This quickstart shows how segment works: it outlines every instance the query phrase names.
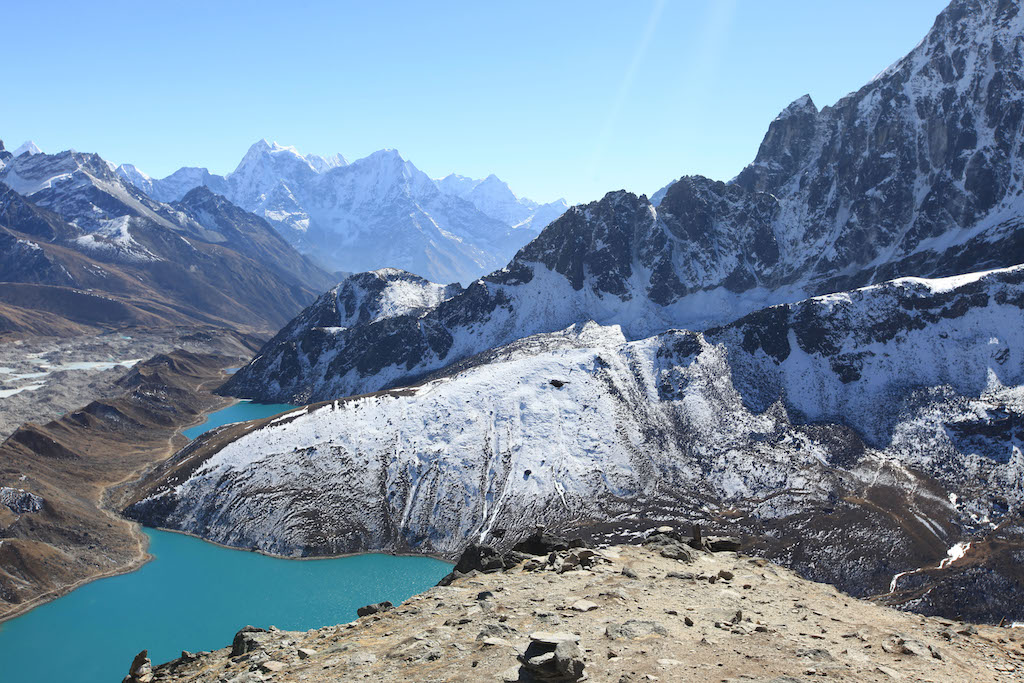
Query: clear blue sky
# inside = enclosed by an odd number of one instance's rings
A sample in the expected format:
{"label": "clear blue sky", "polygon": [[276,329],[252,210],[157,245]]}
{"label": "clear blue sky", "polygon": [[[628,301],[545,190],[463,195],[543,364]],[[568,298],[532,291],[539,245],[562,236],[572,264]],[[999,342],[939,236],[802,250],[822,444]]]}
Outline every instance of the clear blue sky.
{"label": "clear blue sky", "polygon": [[342,152],[350,161],[384,147],[395,148],[428,174],[499,175],[519,194],[546,201],[563,196],[572,203],[595,199],[617,188],[650,194],[671,179],[692,172],[728,180],[753,158],[769,121],[789,102],[808,92],[821,108],[856,88],[918,44],[946,0],[744,0],[437,2],[231,1],[227,0],[52,2],[41,0],[9,0],[0,4],[5,60],[0,135],[9,149],[30,138],[48,152],[69,148],[98,152],[113,162],[131,162],[158,178],[183,165],[201,165],[221,173],[231,170],[251,143],[263,137],[316,153]]}

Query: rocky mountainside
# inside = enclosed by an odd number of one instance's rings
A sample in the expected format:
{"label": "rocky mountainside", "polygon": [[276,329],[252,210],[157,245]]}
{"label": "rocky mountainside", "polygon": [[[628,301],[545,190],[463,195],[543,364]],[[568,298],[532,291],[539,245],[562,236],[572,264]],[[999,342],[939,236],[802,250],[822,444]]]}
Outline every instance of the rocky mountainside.
{"label": "rocky mountainside", "polygon": [[236,634],[230,646],[213,652],[185,653],[177,659],[154,668],[143,651],[132,664],[125,683],[195,683],[221,681],[437,681],[616,681],[623,683],[660,680],[783,683],[819,677],[860,683],[902,680],[945,682],[1011,680],[1024,664],[1024,651],[1017,630],[972,626],[953,621],[912,616],[844,596],[828,586],[809,582],[778,566],[732,552],[702,553],[670,538],[671,546],[657,543],[668,535],[653,534],[648,545],[553,551],[550,557],[529,557],[501,571],[501,564],[431,589],[393,608],[389,602],[366,607],[352,623],[296,632],[247,626]]}
{"label": "rocky mountainside", "polygon": [[[517,254],[510,264],[417,317],[365,325],[349,334],[326,340],[310,329],[301,345],[269,346],[227,388],[238,395],[272,401],[321,400],[397,386],[475,354],[531,334],[555,331],[584,320],[620,325],[628,338],[639,339],[672,327],[700,329],[730,321],[765,306],[906,276],[941,277],[1024,263],[1024,232],[1021,228],[1022,124],[1024,89],[1019,37],[1024,31],[1024,15],[1015,1],[956,0],[941,14],[920,46],[863,88],[819,112],[807,96],[796,100],[773,121],[754,162],[730,184],[686,176],[659,193],[657,204],[625,192],[611,193],[597,203],[572,208]],[[297,367],[311,368],[309,374],[292,374]]]}
{"label": "rocky mountainside", "polygon": [[492,175],[483,181],[452,175],[435,182],[393,150],[382,150],[350,164],[341,156],[300,155],[296,149],[261,140],[251,147],[234,171],[221,177],[201,168],[183,168],[164,179],[152,179],[130,164],[119,167],[116,172],[150,196],[163,201],[175,201],[200,184],[270,221],[292,244],[332,270],[355,272],[397,266],[438,282],[470,281],[506,263],[514,253],[567,208],[563,200],[542,205],[514,195],[507,185]]}
{"label": "rocky mountainside", "polygon": [[[913,603],[926,611],[984,619],[1024,616],[1017,598],[1024,589],[1014,559],[1024,548],[1019,511],[1024,500],[1022,368],[1024,364],[1024,267],[938,280],[907,279],[767,309],[703,333],[674,330],[629,342],[618,328],[589,324],[527,338],[478,355],[416,386],[311,405],[262,422],[225,427],[200,438],[149,478],[127,514],[149,525],[186,531],[220,543],[291,556],[334,554],[372,549],[457,554],[468,540],[494,537],[535,522],[620,539],[649,520],[694,521],[765,539],[758,551],[857,595],[885,594],[911,604],[936,584],[980,591],[999,585],[986,604]],[[325,322],[338,321],[341,295],[322,300]],[[917,571],[938,565],[954,553],[957,558],[928,580]],[[916,576],[893,586],[895,574],[910,571]],[[397,322],[363,310],[358,317]]]}
{"label": "rocky mountainside", "polygon": [[0,282],[6,283],[0,290],[0,329],[38,331],[34,316],[42,313],[74,323],[99,326],[180,324],[190,322],[225,323],[263,329],[279,327],[331,283],[332,278],[296,252],[267,222],[242,210],[205,189],[196,190],[172,205],[155,201],[121,179],[100,156],[69,151],[54,155],[35,153],[0,160]]}

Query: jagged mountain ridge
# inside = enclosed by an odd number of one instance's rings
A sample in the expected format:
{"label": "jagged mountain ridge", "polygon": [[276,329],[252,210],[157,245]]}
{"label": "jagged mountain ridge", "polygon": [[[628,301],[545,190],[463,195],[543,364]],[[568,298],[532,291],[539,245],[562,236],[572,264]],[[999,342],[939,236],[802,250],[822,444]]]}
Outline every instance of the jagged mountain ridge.
{"label": "jagged mountain ridge", "polygon": [[[697,520],[770,539],[761,551],[857,595],[886,593],[894,574],[939,562],[957,542],[984,539],[998,525],[1018,550],[1023,539],[1005,528],[1024,501],[1022,369],[1024,365],[1024,266],[985,274],[941,280],[902,280],[762,311],[707,333],[673,331],[629,342],[617,327],[584,326],[523,339],[460,364],[417,386],[308,406],[265,421],[221,428],[198,440],[152,477],[128,513],[147,524],[187,531],[218,542],[286,555],[329,554],[378,549],[456,554],[467,540],[534,525],[630,528],[639,519]],[[981,561],[974,586],[1017,579]],[[981,619],[996,612],[977,605]],[[1000,610],[1012,606],[997,596]]]}
{"label": "jagged mountain ridge", "polygon": [[[270,401],[310,401],[397,386],[469,356],[530,334],[557,330],[585,320],[621,325],[628,338],[638,339],[671,327],[703,328],[723,324],[765,306],[906,276],[939,277],[1024,263],[1020,177],[1024,83],[1018,75],[1024,62],[1017,45],[1024,23],[1018,4],[986,0],[955,0],[939,17],[919,47],[868,85],[819,112],[806,95],[787,107],[771,125],[755,161],[730,184],[686,176],[657,194],[658,204],[625,192],[615,192],[590,205],[573,207],[519,252],[509,264],[415,319],[374,323],[329,340],[310,330],[306,341],[277,348],[269,346],[224,389],[236,395]],[[309,375],[294,375],[292,367],[310,367]],[[403,344],[379,344],[400,334]]]}
{"label": "jagged mountain ridge", "polygon": [[[157,202],[122,180],[100,156],[67,151],[52,156],[40,153],[7,158],[0,169],[0,240],[4,302],[24,313],[34,309],[58,312],[62,304],[76,297],[92,301],[79,311],[71,311],[72,318],[105,326],[133,322],[138,324],[229,323],[264,329],[282,324],[331,282],[331,278],[288,245],[268,223],[203,189],[191,193],[174,205]],[[110,303],[121,307],[113,320],[105,309]],[[25,284],[34,285],[29,294]],[[13,314],[5,311],[9,323]]]}
{"label": "jagged mountain ridge", "polygon": [[514,195],[507,185],[492,175],[481,181],[452,175],[435,182],[393,150],[382,150],[350,164],[339,154],[329,158],[300,154],[296,149],[261,140],[251,147],[233,172],[221,177],[201,168],[183,168],[164,179],[151,179],[132,165],[118,166],[118,173],[154,198],[174,202],[191,189],[202,184],[273,223],[290,242],[334,270],[353,272],[390,267],[402,268],[438,282],[469,281],[506,263],[514,252],[566,209],[564,200],[543,205]]}

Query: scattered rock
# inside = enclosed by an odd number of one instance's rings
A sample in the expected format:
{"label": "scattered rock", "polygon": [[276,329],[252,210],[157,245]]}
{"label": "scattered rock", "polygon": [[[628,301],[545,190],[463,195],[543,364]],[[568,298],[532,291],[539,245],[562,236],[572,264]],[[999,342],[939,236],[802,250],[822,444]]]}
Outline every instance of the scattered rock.
{"label": "scattered rock", "polygon": [[692,572],[669,572],[666,574],[666,578],[685,580],[694,580],[698,577]]}
{"label": "scattered rock", "polygon": [[796,655],[799,657],[808,659],[815,662],[830,662],[836,660],[829,651],[822,648],[801,648],[796,651]]}
{"label": "scattered rock", "polygon": [[13,513],[18,514],[34,513],[42,510],[45,502],[41,496],[24,490],[5,486],[0,488],[0,503],[8,507]]}
{"label": "scattered rock", "polygon": [[889,667],[881,665],[876,666],[877,671],[893,679],[901,679],[902,675],[893,669]]}
{"label": "scattered rock", "polygon": [[489,623],[483,625],[475,639],[479,641],[494,637],[504,637],[516,633],[515,629],[505,624],[499,623]]}
{"label": "scattered rock", "polygon": [[259,670],[264,673],[274,673],[282,671],[286,668],[286,665],[281,662],[272,660],[263,663],[259,666]]}

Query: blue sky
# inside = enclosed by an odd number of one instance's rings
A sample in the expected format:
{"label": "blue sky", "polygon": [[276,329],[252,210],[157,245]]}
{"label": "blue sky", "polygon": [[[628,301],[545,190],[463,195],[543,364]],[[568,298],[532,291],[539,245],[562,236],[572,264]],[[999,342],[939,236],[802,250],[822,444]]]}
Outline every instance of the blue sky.
{"label": "blue sky", "polygon": [[752,159],[770,120],[791,101],[809,92],[820,108],[853,91],[918,44],[946,0],[814,0],[518,1],[505,3],[253,1],[105,2],[10,0],[0,5],[5,57],[0,135],[9,149],[30,138],[48,152],[69,148],[98,152],[113,162],[131,162],[158,178],[183,165],[201,165],[221,173],[231,170],[253,141],[265,137],[310,153],[342,152],[351,161],[383,147],[395,148],[428,174],[499,175],[519,194],[546,201],[561,196],[576,204],[621,188],[649,194],[679,175],[698,173],[726,181]]}

